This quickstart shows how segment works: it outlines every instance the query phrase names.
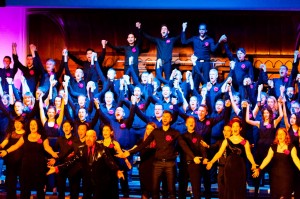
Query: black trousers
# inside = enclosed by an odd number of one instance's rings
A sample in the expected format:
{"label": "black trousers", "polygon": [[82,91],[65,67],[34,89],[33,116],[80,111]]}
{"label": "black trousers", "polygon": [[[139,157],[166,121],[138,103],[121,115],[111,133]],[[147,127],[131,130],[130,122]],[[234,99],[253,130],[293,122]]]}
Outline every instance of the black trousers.
{"label": "black trousers", "polygon": [[205,84],[209,81],[209,72],[211,68],[210,63],[211,62],[201,62],[197,61],[195,66],[193,66],[192,73],[193,78],[195,87],[196,88],[198,89],[200,83]]}
{"label": "black trousers", "polygon": [[181,166],[179,172],[181,173],[179,179],[179,199],[185,199],[186,197],[187,187],[189,178],[192,186],[193,198],[196,199],[200,199],[201,191],[201,166],[200,164],[196,164],[193,162],[183,162]]}
{"label": "black trousers", "polygon": [[175,194],[176,188],[175,188],[176,170],[175,161],[165,161],[156,160],[153,164],[153,191],[152,196],[153,194],[153,199],[158,199],[160,198],[159,194],[160,188],[160,183],[163,175],[164,173],[167,179],[167,183],[169,195],[169,198],[174,199],[176,198],[176,192]]}
{"label": "black trousers", "polygon": [[6,177],[5,182],[7,193],[6,199],[15,199],[17,198],[16,193],[17,184],[18,178],[20,175],[21,165],[20,161],[19,163],[14,162],[16,163],[6,163]]}
{"label": "black trousers", "polygon": [[70,198],[73,199],[78,199],[79,195],[80,187],[80,183],[82,176],[81,170],[76,173],[71,175],[69,175],[65,172],[58,173],[57,178],[57,183],[58,197],[59,199],[63,199],[65,198],[66,186],[66,180],[68,177],[69,181],[70,193]]}

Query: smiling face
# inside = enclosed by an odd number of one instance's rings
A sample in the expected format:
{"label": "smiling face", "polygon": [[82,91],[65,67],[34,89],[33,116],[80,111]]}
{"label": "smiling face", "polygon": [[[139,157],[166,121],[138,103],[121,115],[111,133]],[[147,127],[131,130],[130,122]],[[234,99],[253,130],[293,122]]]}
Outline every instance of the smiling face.
{"label": "smiling face", "polygon": [[78,103],[80,107],[84,107],[86,102],[86,97],[84,96],[78,96]]}
{"label": "smiling face", "polygon": [[31,120],[30,123],[30,132],[33,133],[37,132],[38,130],[38,125],[36,121],[35,120]]}
{"label": "smiling face", "polygon": [[239,122],[235,122],[232,124],[231,131],[233,136],[237,136],[240,135],[240,132],[242,128],[240,126]]}
{"label": "smiling face", "polygon": [[140,99],[141,95],[141,89],[139,87],[135,87],[134,90],[134,96],[138,99]]}
{"label": "smiling face", "polygon": [[275,103],[274,99],[270,98],[268,98],[267,101],[267,105],[272,109],[276,108],[275,107]]}
{"label": "smiling face", "polygon": [[114,99],[113,98],[113,93],[109,91],[105,93],[105,100],[104,98],[106,105],[111,105],[112,104]]}
{"label": "smiling face", "polygon": [[56,114],[56,113],[55,109],[51,107],[52,108],[48,108],[47,113],[48,118],[50,119],[54,119]]}
{"label": "smiling face", "polygon": [[161,29],[161,35],[163,38],[168,37],[169,31],[167,27],[168,26],[162,26]]}
{"label": "smiling face", "polygon": [[285,143],[286,137],[287,136],[285,131],[283,129],[279,129],[277,133],[277,138],[280,144],[281,143]]}
{"label": "smiling face", "polygon": [[187,117],[186,123],[187,124],[185,124],[189,133],[193,133],[196,125],[195,119],[191,117],[189,117],[188,119]]}
{"label": "smiling face", "polygon": [[225,139],[230,137],[231,136],[231,132],[232,130],[230,126],[224,126],[223,133]]}
{"label": "smiling face", "polygon": [[170,87],[164,86],[162,89],[162,94],[164,98],[169,98],[171,94],[171,92]]}
{"label": "smiling face", "polygon": [[81,121],[85,121],[85,120],[87,116],[86,110],[82,108],[80,109],[79,109],[78,113],[78,117],[80,120]]}
{"label": "smiling face", "polygon": [[155,128],[151,125],[147,125],[146,128],[146,129],[145,133],[149,136],[151,133]]}
{"label": "smiling face", "polygon": [[125,115],[124,110],[122,107],[118,107],[115,112],[115,116],[117,120],[119,120],[123,119],[124,115]]}
{"label": "smiling face", "polygon": [[14,106],[14,110],[17,115],[21,115],[23,112],[24,107],[22,103],[17,101],[18,102],[15,102]]}
{"label": "smiling face", "polygon": [[93,51],[92,50],[88,50],[86,53],[86,57],[89,63],[90,61],[91,63],[91,59]]}
{"label": "smiling face", "polygon": [[31,56],[27,56],[26,59],[26,65],[27,67],[31,67],[33,64],[33,57]]}
{"label": "smiling face", "polygon": [[81,69],[76,69],[75,72],[75,79],[78,81],[80,81],[84,76],[83,70]]}
{"label": "smiling face", "polygon": [[172,120],[172,115],[170,113],[166,112],[164,114],[163,112],[162,119],[162,125],[164,126],[168,126]]}
{"label": "smiling face", "polygon": [[224,102],[219,100],[218,100],[215,105],[215,108],[218,113],[222,112],[224,108]]}
{"label": "smiling face", "polygon": [[23,128],[23,124],[19,121],[15,121],[14,124],[15,130],[18,131],[22,130]]}
{"label": "smiling face", "polygon": [[81,139],[85,138],[87,130],[87,126],[85,125],[79,125],[77,131],[78,131],[77,134],[78,132],[78,137]]}
{"label": "smiling face", "polygon": [[65,135],[70,135],[72,131],[73,128],[69,122],[65,122],[63,125],[63,131]]}
{"label": "smiling face", "polygon": [[1,97],[2,103],[6,106],[10,105],[9,104],[9,95],[5,94],[7,95],[3,95],[2,99]]}
{"label": "smiling face", "polygon": [[199,33],[200,37],[204,37],[205,36],[207,32],[206,25],[202,24],[200,25],[199,26]]}
{"label": "smiling face", "polygon": [[270,119],[270,114],[268,110],[264,110],[263,112],[263,116],[264,120],[265,121]]}
{"label": "smiling face", "polygon": [[233,95],[234,100],[233,100],[236,105],[239,105],[240,101],[240,97],[237,95]]}
{"label": "smiling face", "polygon": [[147,84],[148,80],[149,73],[145,72],[144,71],[141,75],[141,81],[143,84]]}
{"label": "smiling face", "polygon": [[52,72],[55,66],[55,64],[54,60],[48,60],[46,63],[46,70],[48,73]]}
{"label": "smiling face", "polygon": [[31,96],[26,96],[26,94],[23,98],[23,102],[25,106],[27,106],[31,105],[32,100]]}
{"label": "smiling face", "polygon": [[110,80],[114,80],[116,76],[116,71],[112,69],[109,69],[107,73],[107,78]]}
{"label": "smiling face", "polygon": [[201,105],[198,109],[198,116],[200,120],[203,120],[206,116],[208,113],[206,108],[202,106]]}
{"label": "smiling face", "polygon": [[189,104],[192,110],[193,109],[194,110],[197,106],[198,101],[196,97],[194,96],[193,95],[190,99]]}
{"label": "smiling face", "polygon": [[113,132],[109,126],[104,126],[102,132],[102,134],[104,139],[109,138],[113,135]]}
{"label": "smiling face", "polygon": [[246,54],[239,50],[238,52],[237,50],[237,56],[239,61],[244,61],[245,59]]}
{"label": "smiling face", "polygon": [[56,97],[55,99],[55,103],[54,101],[56,107],[60,107],[61,105],[62,99],[60,97]]}
{"label": "smiling face", "polygon": [[88,147],[92,147],[95,143],[97,139],[96,132],[93,130],[88,130],[86,133],[86,144]]}
{"label": "smiling face", "polygon": [[290,123],[291,125],[295,125],[296,123],[296,115],[294,114],[293,113],[290,117]]}
{"label": "smiling face", "polygon": [[279,72],[280,77],[286,77],[288,72],[288,70],[286,66],[281,66]]}
{"label": "smiling face", "polygon": [[4,68],[6,68],[10,67],[11,61],[9,58],[4,58],[3,61]]}
{"label": "smiling face", "polygon": [[156,104],[154,108],[155,116],[157,118],[161,118],[163,113],[163,106],[159,104]]}
{"label": "smiling face", "polygon": [[215,83],[216,82],[218,77],[218,73],[217,70],[213,69],[211,69],[209,73],[210,82],[213,83]]}
{"label": "smiling face", "polygon": [[300,110],[300,108],[299,103],[295,102],[292,102],[291,105],[291,109],[290,107],[291,111],[290,109],[291,113],[298,113]]}
{"label": "smiling face", "polygon": [[129,45],[134,45],[134,43],[136,39],[134,35],[133,34],[129,34],[127,38],[127,41]]}

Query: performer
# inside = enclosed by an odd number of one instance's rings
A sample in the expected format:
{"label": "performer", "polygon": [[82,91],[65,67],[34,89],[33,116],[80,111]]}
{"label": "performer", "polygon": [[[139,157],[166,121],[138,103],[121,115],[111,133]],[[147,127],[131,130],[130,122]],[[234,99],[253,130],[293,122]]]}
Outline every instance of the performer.
{"label": "performer", "polygon": [[[171,74],[172,68],[172,52],[175,42],[180,39],[180,35],[173,37],[169,37],[170,32],[167,25],[163,24],[162,26],[161,24],[161,38],[159,38],[153,37],[145,33],[146,32],[141,31],[142,36],[143,36],[148,39],[152,42],[156,44],[157,52],[157,59],[161,59],[163,64],[161,68],[165,75],[165,79],[169,79]],[[137,22],[137,24],[136,24],[138,29],[141,29],[141,23]]]}
{"label": "performer", "polygon": [[198,36],[194,36],[186,40],[186,36],[185,32],[187,27],[187,22],[183,22],[182,27],[181,40],[182,44],[186,44],[193,43],[194,54],[193,54],[196,58],[196,64],[193,68],[192,73],[196,89],[197,88],[198,88],[201,80],[201,84],[206,84],[209,80],[209,70],[211,69],[210,62],[210,54],[216,51],[220,43],[227,40],[227,37],[224,35],[221,36],[217,44],[215,44],[214,40],[210,37],[207,34],[207,25],[203,23],[202,22],[199,26],[199,34]]}
{"label": "performer", "polygon": [[82,163],[84,173],[83,186],[83,190],[84,198],[89,199],[94,198],[101,199],[101,198],[105,199],[112,198],[113,194],[110,190],[110,183],[106,183],[111,180],[111,171],[120,178],[124,178],[122,171],[118,170],[119,169],[109,152],[104,145],[96,142],[97,138],[95,130],[88,130],[86,133],[86,145],[79,148],[79,150],[73,158],[63,164],[59,165],[55,167],[50,166],[50,169],[47,174],[48,175],[53,173],[62,171],[69,168],[79,161]]}
{"label": "performer", "polygon": [[37,197],[40,199],[45,198],[44,185],[45,187],[47,163],[46,160],[45,151],[50,154],[54,158],[58,158],[58,156],[53,150],[49,144],[47,137],[43,131],[42,124],[38,121],[40,120],[32,119],[29,122],[29,129],[24,136],[19,139],[17,143],[9,147],[8,149],[0,151],[1,152],[0,156],[4,157],[8,154],[13,152],[23,146],[23,153],[21,171],[21,199],[29,199],[31,194],[31,190],[35,188],[37,192]]}
{"label": "performer", "polygon": [[242,130],[241,125],[242,127],[241,119],[236,117],[231,120],[232,132],[232,136],[229,138],[224,140],[218,153],[214,156],[212,160],[207,163],[207,169],[210,169],[215,162],[220,158],[221,158],[226,149],[227,159],[224,168],[224,178],[225,188],[224,199],[241,199],[246,198],[246,163],[245,156],[249,160],[252,166],[252,170],[256,169],[256,164],[253,157],[251,153],[249,142],[243,138],[240,134],[241,130]]}
{"label": "performer", "polygon": [[297,155],[297,151],[295,147],[290,143],[290,137],[287,130],[284,128],[279,128],[276,133],[276,136],[273,145],[270,147],[267,155],[260,166],[255,170],[254,177],[258,176],[261,170],[263,169],[272,161],[270,176],[270,185],[271,197],[272,199],[279,198],[291,198],[293,190],[294,164],[300,171],[300,161]]}
{"label": "performer", "polygon": [[169,127],[172,120],[172,112],[165,110],[162,117],[162,127],[154,130],[142,144],[132,150],[126,151],[117,157],[127,157],[131,154],[138,152],[148,146],[151,142],[155,140],[156,144],[155,162],[153,164],[153,185],[152,199],[159,199],[160,182],[162,175],[165,174],[167,178],[169,197],[172,199],[176,199],[175,192],[175,172],[176,146],[176,142],[180,145],[187,155],[192,160],[197,164],[200,164],[200,157],[196,157],[189,148],[185,142],[181,137],[179,132]]}

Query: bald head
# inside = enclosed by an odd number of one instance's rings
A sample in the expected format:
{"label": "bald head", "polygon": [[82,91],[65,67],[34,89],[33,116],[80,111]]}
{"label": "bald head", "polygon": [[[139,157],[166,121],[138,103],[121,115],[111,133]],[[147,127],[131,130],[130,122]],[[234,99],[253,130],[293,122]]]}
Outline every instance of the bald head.
{"label": "bald head", "polygon": [[86,144],[88,147],[92,147],[95,143],[97,139],[97,136],[96,131],[92,130],[88,130],[86,133]]}

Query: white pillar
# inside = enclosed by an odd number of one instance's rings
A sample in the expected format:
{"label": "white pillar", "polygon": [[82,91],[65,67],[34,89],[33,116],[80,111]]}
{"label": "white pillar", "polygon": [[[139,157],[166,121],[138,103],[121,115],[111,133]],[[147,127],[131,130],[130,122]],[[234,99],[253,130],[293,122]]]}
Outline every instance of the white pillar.
{"label": "white pillar", "polygon": [[[17,42],[17,51],[19,58],[20,62],[25,65],[26,56],[28,47],[27,44],[27,26],[26,22],[27,22],[26,8],[22,7],[0,7],[0,20],[1,18],[0,27],[0,66],[3,67],[3,63],[2,61],[4,56],[8,55],[8,56],[12,57],[12,42]],[[19,70],[15,77],[15,83],[16,87],[20,87],[20,72]]]}

